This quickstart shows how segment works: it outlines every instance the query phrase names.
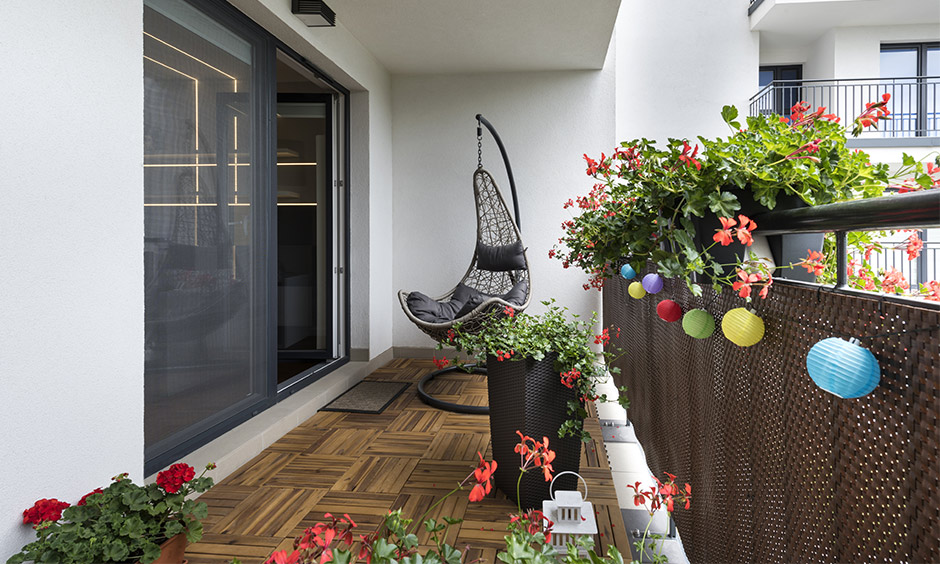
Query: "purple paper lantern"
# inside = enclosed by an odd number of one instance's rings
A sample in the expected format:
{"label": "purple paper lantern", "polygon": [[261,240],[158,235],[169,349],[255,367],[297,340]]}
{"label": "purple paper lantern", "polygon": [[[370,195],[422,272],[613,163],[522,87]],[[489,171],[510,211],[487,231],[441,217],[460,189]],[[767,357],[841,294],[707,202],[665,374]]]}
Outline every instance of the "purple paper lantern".
{"label": "purple paper lantern", "polygon": [[664,282],[663,278],[659,274],[651,273],[644,276],[642,280],[643,287],[649,294],[656,294],[662,290]]}

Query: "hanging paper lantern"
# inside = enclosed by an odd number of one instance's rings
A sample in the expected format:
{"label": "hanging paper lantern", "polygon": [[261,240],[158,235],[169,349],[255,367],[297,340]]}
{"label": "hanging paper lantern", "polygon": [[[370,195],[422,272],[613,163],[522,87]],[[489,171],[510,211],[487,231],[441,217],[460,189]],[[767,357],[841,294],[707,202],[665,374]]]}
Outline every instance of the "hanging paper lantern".
{"label": "hanging paper lantern", "polygon": [[692,309],[683,316],[682,323],[683,329],[687,335],[697,339],[704,339],[710,337],[713,333],[715,329],[715,320],[713,316],[704,309]]}
{"label": "hanging paper lantern", "polygon": [[642,281],[642,285],[645,290],[650,293],[655,294],[662,290],[664,281],[660,275],[653,273],[651,273],[644,276]]}
{"label": "hanging paper lantern", "polygon": [[628,288],[628,292],[630,296],[636,299],[640,299],[646,296],[646,292],[643,286],[640,282],[632,282]]}
{"label": "hanging paper lantern", "polygon": [[625,264],[620,268],[620,273],[623,278],[629,280],[635,278],[636,272],[630,264]]}
{"label": "hanging paper lantern", "polygon": [[721,323],[723,333],[732,342],[742,347],[747,347],[755,344],[760,341],[764,334],[764,323],[753,311],[740,307],[728,311],[724,316]]}
{"label": "hanging paper lantern", "polygon": [[680,305],[670,299],[664,299],[657,306],[657,313],[660,318],[667,322],[674,322],[679,320],[682,316],[682,311]]}
{"label": "hanging paper lantern", "polygon": [[818,342],[810,349],[806,360],[807,370],[811,378],[820,388],[841,398],[857,398],[868,394],[878,386],[880,379],[880,367],[874,355],[868,350],[862,347],[857,339],[853,338],[846,340],[832,337]]}

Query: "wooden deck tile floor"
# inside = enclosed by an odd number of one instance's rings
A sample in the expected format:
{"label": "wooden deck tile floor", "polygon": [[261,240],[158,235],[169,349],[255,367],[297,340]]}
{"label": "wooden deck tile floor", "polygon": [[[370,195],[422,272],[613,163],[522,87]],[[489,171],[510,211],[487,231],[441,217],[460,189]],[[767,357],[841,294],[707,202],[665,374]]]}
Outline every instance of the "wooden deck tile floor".
{"label": "wooden deck tile floor", "polygon": [[[426,406],[417,396],[416,383],[435,366],[428,360],[398,359],[369,375],[368,380],[410,382],[411,386],[379,415],[320,411],[200,497],[210,506],[203,539],[187,548],[189,564],[217,564],[237,557],[245,564],[261,562],[275,549],[291,549],[294,537],[323,519],[324,513],[348,514],[356,521],[362,534],[373,531],[390,509],[403,508],[406,516],[415,519],[477,467],[477,450],[490,458],[489,423],[487,416],[450,413]],[[470,544],[470,555],[494,563],[496,550],[502,548],[508,514],[517,510],[500,491],[477,503],[469,503],[467,493],[456,493],[432,513],[432,517],[448,516],[465,520],[452,528],[450,540],[458,549]],[[584,423],[596,441],[586,444],[582,452],[581,473],[589,484],[589,495],[597,513],[599,532],[594,542],[605,551],[610,542],[629,555],[629,548],[596,417]],[[453,373],[431,383],[428,392],[444,400],[479,405],[487,404],[485,375]]]}

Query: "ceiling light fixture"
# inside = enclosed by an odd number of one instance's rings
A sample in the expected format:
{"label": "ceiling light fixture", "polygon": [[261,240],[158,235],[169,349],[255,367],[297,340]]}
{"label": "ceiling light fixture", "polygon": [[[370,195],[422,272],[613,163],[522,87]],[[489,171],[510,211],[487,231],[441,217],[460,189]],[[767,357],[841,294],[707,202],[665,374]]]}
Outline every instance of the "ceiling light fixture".
{"label": "ceiling light fixture", "polygon": [[335,26],[335,12],[326,5],[325,2],[318,0],[292,0],[291,6],[292,12],[295,15],[308,27],[330,27]]}

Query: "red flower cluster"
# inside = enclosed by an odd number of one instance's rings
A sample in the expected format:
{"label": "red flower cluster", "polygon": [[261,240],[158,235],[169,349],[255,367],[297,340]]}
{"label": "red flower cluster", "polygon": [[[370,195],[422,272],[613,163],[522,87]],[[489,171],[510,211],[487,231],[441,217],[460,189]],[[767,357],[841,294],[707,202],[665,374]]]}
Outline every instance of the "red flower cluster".
{"label": "red flower cluster", "polygon": [[[319,556],[321,564],[330,561],[333,557],[331,544],[337,539],[348,547],[352,545],[354,539],[352,531],[357,525],[348,514],[338,519],[329,513],[325,513],[324,517],[332,521],[328,524],[320,522],[312,527],[308,527],[301,536],[296,539],[294,543],[295,550],[289,554],[284,550],[275,552],[266,560],[264,564],[294,564],[311,561]],[[371,554],[362,552],[358,556],[371,562]],[[361,551],[366,551],[365,543]]]}
{"label": "red flower cluster", "polygon": [[507,317],[513,318],[515,314],[515,309],[510,306],[505,306],[503,311],[504,315],[509,316]]}
{"label": "red flower cluster", "polygon": [[609,344],[610,339],[609,330],[608,328],[604,328],[601,334],[595,336],[594,344],[602,344],[605,346]]}
{"label": "red flower cluster", "polygon": [[71,505],[70,504],[53,498],[54,499],[41,499],[35,502],[31,508],[24,510],[23,515],[23,524],[33,523],[34,529],[44,522],[51,521],[57,521],[61,518],[63,510]]}
{"label": "red flower cluster", "polygon": [[886,293],[895,293],[898,288],[905,290],[909,289],[909,284],[901,272],[892,267],[887,272],[882,282],[882,291]]}
{"label": "red flower cluster", "polygon": [[[680,162],[688,166],[694,166],[697,170],[701,170],[701,163],[693,157],[697,155],[699,148],[697,143],[693,151],[686,141],[683,141],[683,149],[681,154],[678,158]],[[688,153],[692,150],[691,154]]]}
{"label": "red flower cluster", "polygon": [[908,255],[908,260],[912,260],[918,258],[923,248],[923,242],[915,231],[907,240],[906,250]]}
{"label": "red flower cluster", "polygon": [[440,370],[446,368],[450,363],[449,359],[445,357],[439,359],[434,355],[432,360],[435,366]]}
{"label": "red flower cluster", "polygon": [[548,449],[549,441],[547,437],[543,437],[543,441],[537,441],[530,437],[522,434],[519,430],[516,431],[520,438],[520,442],[515,446],[514,451],[520,454],[520,470],[524,472],[533,465],[542,469],[546,481],[550,481],[553,470],[551,463],[554,459],[556,455],[554,451]]}
{"label": "red flower cluster", "polygon": [[802,261],[796,264],[805,268],[808,272],[817,276],[823,272],[825,268],[824,260],[825,260],[824,255],[819,252],[808,249],[809,255]]}
{"label": "red flower cluster", "polygon": [[838,123],[841,119],[833,114],[824,114],[826,107],[822,106],[815,111],[808,114],[806,112],[811,108],[810,104],[804,101],[800,101],[791,107],[791,114],[789,118],[781,116],[780,121],[786,123],[790,123],[793,128],[805,125],[811,125],[819,119],[824,119]]}
{"label": "red flower cluster", "polygon": [[182,463],[178,463],[171,466],[166,470],[157,474],[156,483],[169,493],[177,493],[181,488],[183,484],[192,480],[195,476],[194,468],[188,464]]}
{"label": "red flower cluster", "polygon": [[687,482],[681,490],[675,483],[675,475],[665,472],[669,479],[664,483],[655,477],[656,485],[649,489],[641,489],[641,484],[638,480],[634,485],[628,485],[634,492],[634,506],[644,506],[651,516],[664,505],[669,513],[674,510],[675,499],[684,503],[684,509],[689,509],[691,502],[691,486]]}
{"label": "red flower cluster", "polygon": [[773,279],[771,275],[767,274],[765,280],[765,274],[760,272],[749,273],[742,269],[738,269],[737,272],[739,279],[732,284],[732,289],[738,292],[740,297],[749,299],[751,292],[753,285],[763,286],[758,295],[763,299],[766,298],[773,283]]}
{"label": "red flower cluster", "polygon": [[561,373],[561,383],[569,388],[574,388],[576,382],[580,379],[581,375],[580,371],[573,369],[568,372]]}
{"label": "red flower cluster", "polygon": [[928,293],[925,297],[926,300],[940,302],[940,282],[935,280],[933,281],[928,281],[924,286],[924,290]]}
{"label": "red flower cluster", "polygon": [[95,488],[93,491],[86,494],[82,497],[76,505],[78,506],[82,506],[86,505],[87,498],[95,494],[102,493],[104,491],[100,488]]}
{"label": "red flower cluster", "polygon": [[866,103],[866,109],[856,118],[853,130],[853,135],[857,136],[866,127],[873,127],[877,128],[877,122],[882,119],[889,120],[890,111],[885,107],[892,96],[888,93],[883,93],[881,102],[870,102]]}
{"label": "red flower cluster", "polygon": [[510,526],[517,523],[526,529],[528,533],[534,535],[540,532],[544,534],[546,542],[551,543],[551,531],[554,523],[539,510],[531,509],[527,512],[519,516],[515,515],[510,515]]}
{"label": "red flower cluster", "polygon": [[501,350],[496,350],[496,357],[498,361],[509,360],[514,353],[514,350],[512,350],[505,352]]}
{"label": "red flower cluster", "polygon": [[732,218],[718,217],[723,228],[716,230],[713,240],[723,246],[729,246],[733,241],[732,228],[736,227],[734,234],[738,239],[740,243],[746,246],[750,246],[753,242],[752,232],[757,228],[756,223],[745,215],[739,215],[737,221]]}
{"label": "red flower cluster", "polygon": [[478,451],[480,462],[478,466],[474,471],[473,476],[476,481],[469,495],[469,501],[474,502],[482,500],[492,489],[492,484],[491,479],[497,467],[497,461],[488,462],[483,459],[482,454]]}

